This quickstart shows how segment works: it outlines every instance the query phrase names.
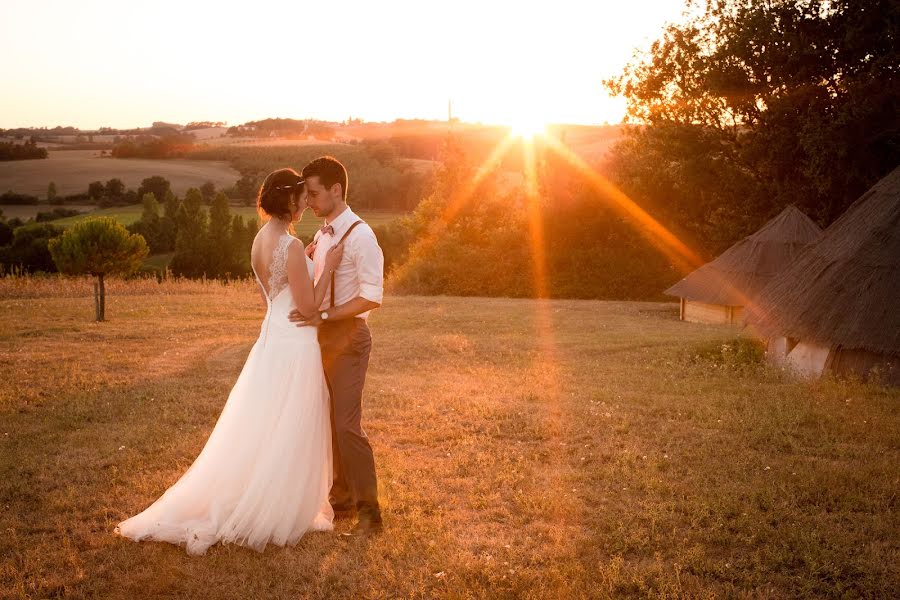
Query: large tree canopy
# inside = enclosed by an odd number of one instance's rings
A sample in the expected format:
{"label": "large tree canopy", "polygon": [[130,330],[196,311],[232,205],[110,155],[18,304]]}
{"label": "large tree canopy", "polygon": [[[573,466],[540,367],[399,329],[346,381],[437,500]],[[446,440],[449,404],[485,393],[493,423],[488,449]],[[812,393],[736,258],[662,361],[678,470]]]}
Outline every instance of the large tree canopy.
{"label": "large tree canopy", "polygon": [[640,124],[615,151],[611,166],[620,184],[639,200],[652,205],[665,220],[690,232],[711,252],[719,251],[792,202],[824,226],[831,222],[876,181],[900,162],[900,3],[892,0],[689,0],[686,21],[668,26],[649,52],[625,68],[621,75],[607,83],[612,91],[628,99],[628,120]]}

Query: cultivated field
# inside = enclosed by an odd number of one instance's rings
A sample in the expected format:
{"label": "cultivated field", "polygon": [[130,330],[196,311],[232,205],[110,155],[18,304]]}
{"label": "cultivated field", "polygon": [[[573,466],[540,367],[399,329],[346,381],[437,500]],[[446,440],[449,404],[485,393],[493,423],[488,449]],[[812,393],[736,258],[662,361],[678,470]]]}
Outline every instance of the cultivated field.
{"label": "cultivated field", "polygon": [[116,522],[145,508],[187,468],[204,444],[258,330],[263,309],[253,284],[111,282],[107,324],[94,324],[87,280],[0,279],[0,595],[12,598],[278,598],[891,597],[900,587],[900,524],[897,465],[900,461],[900,391],[831,381],[803,384],[741,357],[731,329],[680,323],[673,304],[392,297],[371,317],[374,341],[364,420],[375,449],[387,529],[382,536],[370,540],[311,533],[295,547],[257,553],[235,546],[213,547],[205,557],[189,557],[180,548],[158,543],[135,544],[112,536]]}
{"label": "cultivated field", "polygon": [[59,195],[65,195],[86,192],[89,183],[93,181],[106,181],[112,178],[120,178],[127,187],[137,189],[144,178],[159,175],[169,180],[175,193],[182,196],[189,187],[198,187],[207,181],[213,181],[218,188],[231,187],[241,175],[224,162],[218,161],[174,159],[157,160],[151,159],[116,159],[99,156],[99,152],[90,150],[55,151],[51,150],[47,159],[0,162],[0,193],[10,190],[17,193],[29,194],[45,198],[49,182],[55,182]]}

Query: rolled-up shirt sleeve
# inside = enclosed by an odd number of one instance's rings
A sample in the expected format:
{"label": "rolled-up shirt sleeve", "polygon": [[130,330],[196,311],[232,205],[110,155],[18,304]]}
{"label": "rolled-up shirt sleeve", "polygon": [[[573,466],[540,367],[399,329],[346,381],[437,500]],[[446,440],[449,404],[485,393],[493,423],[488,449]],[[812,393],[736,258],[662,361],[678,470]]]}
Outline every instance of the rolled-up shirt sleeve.
{"label": "rolled-up shirt sleeve", "polygon": [[352,236],[353,248],[353,254],[352,258],[357,274],[359,285],[359,296],[374,303],[382,304],[383,299],[384,279],[384,260],[383,253],[371,228],[364,226],[359,228],[359,235]]}

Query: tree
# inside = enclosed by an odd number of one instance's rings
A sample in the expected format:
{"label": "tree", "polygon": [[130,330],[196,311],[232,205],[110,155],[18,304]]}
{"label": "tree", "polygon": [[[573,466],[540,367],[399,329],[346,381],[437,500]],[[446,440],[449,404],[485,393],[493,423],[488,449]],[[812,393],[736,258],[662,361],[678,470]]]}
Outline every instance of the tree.
{"label": "tree", "polygon": [[151,253],[157,253],[167,251],[166,243],[167,239],[162,229],[163,223],[160,214],[160,206],[153,193],[145,193],[142,200],[143,206],[142,216],[139,220],[127,227],[130,232],[138,234],[144,238],[148,245]]}
{"label": "tree", "polygon": [[209,211],[209,226],[207,259],[208,263],[208,275],[215,277],[222,276],[231,271],[232,263],[232,251],[231,246],[232,242],[231,231],[232,222],[227,195],[220,191],[215,197]]}
{"label": "tree", "polygon": [[[48,157],[48,152],[46,148],[38,147],[33,136],[30,139],[21,144],[14,141],[4,142],[0,142],[0,161],[4,161],[34,159],[42,159]],[[21,139],[22,135],[17,135],[15,139]]]}
{"label": "tree", "polygon": [[142,212],[141,221],[154,222],[160,220],[160,205],[157,200],[156,195],[152,192],[147,192],[142,195],[142,204],[143,208]]}
{"label": "tree", "polygon": [[77,223],[65,231],[63,235],[50,241],[49,249],[55,263],[62,273],[73,275],[89,274],[98,278],[95,287],[96,321],[105,321],[105,277],[110,274],[130,274],[137,270],[148,253],[148,248],[144,238],[139,235],[129,233],[124,226],[111,217],[88,218]]}
{"label": "tree", "polygon": [[258,189],[258,184],[256,178],[248,175],[244,175],[235,183],[234,190],[238,198],[242,199],[245,205],[249,206],[254,204]]}
{"label": "tree", "polygon": [[243,217],[239,214],[232,217],[231,230],[231,255],[230,259],[233,266],[233,273],[236,275],[245,275],[249,270],[249,253],[245,247],[244,241],[247,235]]}
{"label": "tree", "polygon": [[[30,272],[56,272],[56,267],[48,249],[49,240],[61,234],[64,230],[58,226],[47,223],[30,223],[14,228],[12,242],[0,251],[0,263],[8,267],[18,267]],[[15,220],[10,220],[10,226],[14,225]]]}
{"label": "tree", "polygon": [[792,202],[823,225],[829,224],[877,180],[900,163],[900,21],[900,4],[890,0],[771,0],[763,3],[740,0],[691,0],[693,18],[668,26],[648,54],[627,67],[619,77],[607,83],[612,91],[627,98],[629,120],[644,126],[632,128],[625,142],[614,151],[613,175],[628,194],[658,210],[664,222],[688,228],[709,250],[720,251]]}
{"label": "tree", "polygon": [[163,214],[161,220],[161,244],[165,251],[174,251],[177,232],[177,213],[180,203],[179,199],[170,191],[167,192],[163,205]]}
{"label": "tree", "polygon": [[175,245],[175,254],[171,263],[171,269],[175,274],[196,277],[203,275],[207,270],[207,264],[205,252],[207,248],[207,218],[202,206],[202,196],[199,190],[195,188],[189,188],[176,216],[177,230]]}
{"label": "tree", "polygon": [[201,193],[205,204],[210,204],[212,201],[216,193],[216,188],[215,184],[211,181],[206,181],[200,188]]}
{"label": "tree", "polygon": [[100,181],[94,181],[89,184],[88,189],[88,195],[93,201],[97,201],[101,199],[105,194],[105,188],[104,184]]}
{"label": "tree", "polygon": [[137,191],[137,196],[143,198],[145,194],[152,193],[156,199],[164,199],[169,191],[171,190],[171,184],[166,178],[157,175],[143,179]]}
{"label": "tree", "polygon": [[107,181],[105,187],[106,196],[112,199],[120,198],[125,192],[125,183],[120,179],[114,178]]}
{"label": "tree", "polygon": [[47,202],[50,203],[54,202],[57,197],[57,188],[55,183],[51,181],[48,186],[47,195]]}
{"label": "tree", "polygon": [[13,228],[4,220],[0,218],[0,247],[5,246],[11,242],[13,238]]}

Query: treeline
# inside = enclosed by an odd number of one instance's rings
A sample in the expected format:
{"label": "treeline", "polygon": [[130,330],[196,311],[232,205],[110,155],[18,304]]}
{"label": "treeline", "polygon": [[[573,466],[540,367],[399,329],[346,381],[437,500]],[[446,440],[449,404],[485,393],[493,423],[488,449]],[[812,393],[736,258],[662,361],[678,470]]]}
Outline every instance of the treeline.
{"label": "treeline", "polygon": [[343,145],[329,145],[248,147],[225,146],[200,148],[186,155],[192,159],[228,161],[242,176],[231,192],[235,197],[253,199],[265,176],[274,169],[289,166],[299,170],[314,158],[327,154],[337,157],[347,167],[350,179],[348,190],[350,204],[356,208],[406,210],[415,206],[424,195],[432,174],[431,170],[404,160],[397,160],[395,156],[380,156],[370,152],[365,146]]}
{"label": "treeline", "polygon": [[[120,178],[112,178],[105,182],[97,181],[89,183],[85,192],[65,195],[57,194],[55,182],[49,182],[46,198],[42,199],[37,196],[8,191],[0,195],[0,205],[35,205],[43,203],[50,205],[83,204],[95,204],[101,208],[133,205],[138,204],[146,193],[154,193],[156,197],[163,198],[170,189],[170,182],[162,176],[153,176],[144,178],[137,189],[128,189]],[[211,202],[217,191],[215,183],[208,181],[199,187],[205,204]],[[43,220],[51,220],[50,215],[57,215],[61,218],[72,214],[65,214],[67,209],[54,209],[45,213]],[[232,189],[223,191],[234,193]]]}
{"label": "treeline", "polygon": [[140,219],[128,227],[128,231],[142,235],[149,246],[151,254],[174,252],[168,268],[176,275],[191,277],[241,277],[250,274],[249,252],[257,230],[257,222],[254,218],[246,222],[241,215],[231,215],[228,198],[222,191],[213,197],[208,212],[205,208],[203,193],[198,188],[190,188],[181,201],[168,189],[161,205],[153,192],[143,194],[143,211]]}
{"label": "treeline", "polygon": [[430,295],[633,299],[660,299],[661,286],[676,274],[669,263],[640,232],[639,228],[593,188],[577,169],[539,149],[539,190],[529,195],[523,186],[510,186],[503,170],[494,170],[472,187],[479,161],[472,161],[453,138],[445,140],[444,157],[433,189],[410,216],[377,232],[389,267],[389,282],[393,292]]}
{"label": "treeline", "polygon": [[148,135],[130,136],[115,143],[112,148],[111,155],[115,158],[142,158],[161,159],[182,157],[193,148],[195,139],[193,134],[180,132],[166,129],[164,135]]}
{"label": "treeline", "polygon": [[30,272],[56,272],[56,267],[50,255],[48,248],[49,240],[63,233],[62,227],[47,222],[39,223],[35,222],[24,224],[17,223],[18,219],[6,220],[0,210],[0,275],[14,268]]}
{"label": "treeline", "polygon": [[38,147],[33,137],[20,144],[14,141],[6,142],[0,142],[0,161],[6,161],[36,159],[44,159],[48,157],[48,152],[46,148]]}
{"label": "treeline", "polygon": [[[129,231],[143,236],[152,254],[172,255],[168,267],[174,275],[192,277],[242,277],[250,274],[249,249],[258,227],[256,219],[245,220],[241,215],[232,215],[228,198],[225,193],[217,190],[212,182],[188,190],[182,200],[172,192],[170,182],[160,175],[143,179],[137,190],[126,190],[123,182],[116,178],[103,182],[91,182],[86,195],[101,205],[121,202],[139,194],[144,205],[140,219],[127,227]],[[24,223],[20,218],[6,219],[0,209],[0,274],[14,268],[30,272],[56,272],[48,250],[49,240],[61,234],[63,229],[50,221],[79,214],[76,210],[56,206],[51,210],[39,212],[34,219]],[[145,272],[155,270],[148,267]]]}
{"label": "treeline", "polygon": [[157,178],[146,178],[138,190],[128,189],[122,180],[118,178],[113,178],[105,182],[97,181],[89,183],[86,192],[64,195],[57,195],[55,184],[51,181],[48,185],[48,193],[45,200],[33,195],[16,193],[8,191],[0,195],[0,205],[34,205],[43,203],[59,205],[72,204],[96,204],[102,208],[137,204],[147,182]]}
{"label": "treeline", "polygon": [[670,227],[682,230],[690,241],[710,255],[717,254],[792,203],[824,227],[831,223],[874,183],[900,163],[900,3],[890,0],[838,0],[828,3],[806,0],[778,0],[763,2],[693,0],[692,19],[668,26],[650,50],[608,83],[612,91],[627,98],[629,119],[638,124],[615,150],[608,169],[621,188]]}
{"label": "treeline", "polygon": [[274,137],[291,139],[292,138],[310,137],[324,141],[333,141],[336,131],[335,124],[324,121],[308,119],[302,120],[286,118],[268,118],[261,120],[248,122],[241,125],[233,126],[227,129],[227,135],[239,137],[248,137],[267,138]]}
{"label": "treeline", "polygon": [[227,123],[220,121],[197,121],[188,123],[181,129],[184,131],[189,131],[201,129],[215,128],[224,127]]}

